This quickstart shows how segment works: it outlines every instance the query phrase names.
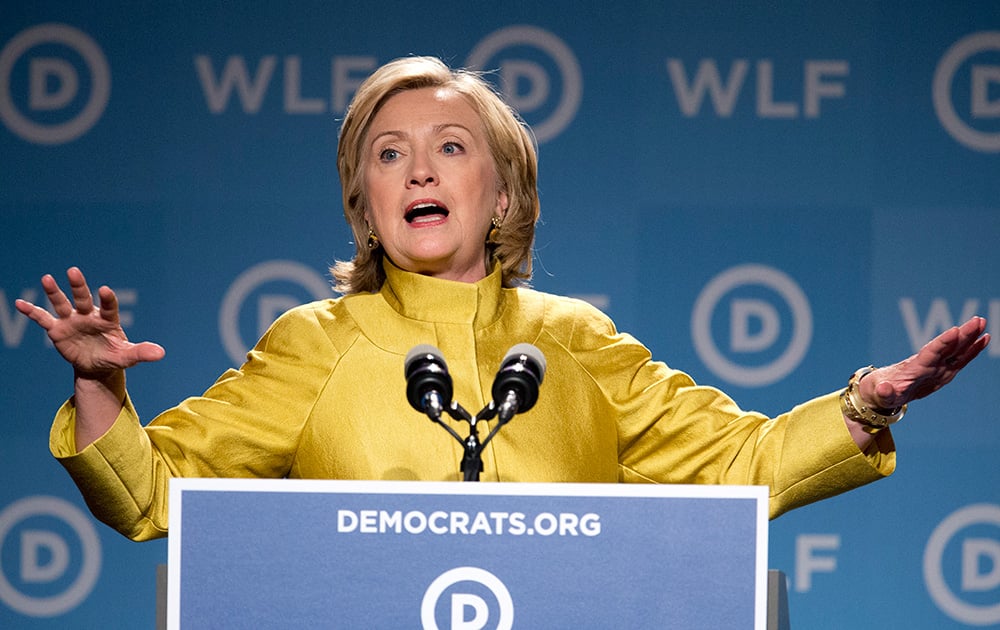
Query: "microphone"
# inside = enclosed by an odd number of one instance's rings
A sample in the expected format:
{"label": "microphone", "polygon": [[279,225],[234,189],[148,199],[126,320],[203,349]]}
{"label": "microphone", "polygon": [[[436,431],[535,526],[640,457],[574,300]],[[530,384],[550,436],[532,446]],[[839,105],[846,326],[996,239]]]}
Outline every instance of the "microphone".
{"label": "microphone", "polygon": [[515,414],[530,410],[537,401],[540,385],[543,379],[546,367],[546,361],[540,350],[531,344],[521,343],[512,347],[505,356],[495,378],[492,389],[493,400],[499,402],[498,420],[501,425],[509,421]]}
{"label": "microphone", "polygon": [[413,408],[430,416],[435,420],[439,420],[442,412],[451,402],[453,394],[453,384],[442,354],[436,347],[426,344],[421,344],[411,349],[404,362],[404,371],[407,382],[407,399]]}

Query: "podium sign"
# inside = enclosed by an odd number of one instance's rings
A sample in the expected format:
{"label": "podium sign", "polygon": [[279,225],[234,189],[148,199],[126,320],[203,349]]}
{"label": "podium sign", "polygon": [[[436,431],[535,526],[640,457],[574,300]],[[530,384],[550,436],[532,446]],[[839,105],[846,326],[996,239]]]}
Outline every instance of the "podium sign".
{"label": "podium sign", "polygon": [[168,628],[417,628],[447,630],[530,628],[606,628],[765,629],[767,578],[767,491],[765,487],[598,484],[450,483],[208,479],[179,479],[171,481],[168,587]]}

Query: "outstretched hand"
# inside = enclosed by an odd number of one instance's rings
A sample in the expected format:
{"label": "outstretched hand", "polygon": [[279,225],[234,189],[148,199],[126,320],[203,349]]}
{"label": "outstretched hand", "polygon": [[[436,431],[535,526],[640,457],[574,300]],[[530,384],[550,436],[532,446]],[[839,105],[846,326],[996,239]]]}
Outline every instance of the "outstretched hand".
{"label": "outstretched hand", "polygon": [[53,277],[45,274],[41,282],[55,315],[40,307],[23,300],[16,300],[15,307],[45,330],[57,350],[73,367],[78,378],[103,379],[141,362],[158,361],[166,353],[161,346],[151,342],[131,343],[120,325],[118,301],[114,292],[107,286],[101,286],[98,292],[100,304],[96,305],[83,273],[75,266],[67,271],[72,303]]}
{"label": "outstretched hand", "polygon": [[985,333],[986,321],[983,317],[973,317],[962,325],[950,328],[927,343],[915,354],[895,364],[879,368],[861,380],[859,384],[859,393],[864,401],[874,408],[893,409],[909,402],[928,396],[947,384],[990,343],[990,335]]}

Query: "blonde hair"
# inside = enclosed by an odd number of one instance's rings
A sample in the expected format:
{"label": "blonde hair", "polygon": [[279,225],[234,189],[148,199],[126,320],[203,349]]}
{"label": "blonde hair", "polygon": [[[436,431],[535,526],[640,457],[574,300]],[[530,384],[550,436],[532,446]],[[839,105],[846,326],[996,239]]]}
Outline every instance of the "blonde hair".
{"label": "blonde hair", "polygon": [[348,108],[340,131],[337,156],[337,166],[341,182],[345,217],[353,232],[356,251],[352,261],[337,261],[331,268],[336,290],[344,294],[378,291],[386,277],[382,266],[383,248],[368,248],[369,228],[365,218],[366,208],[363,176],[364,142],[372,120],[384,104],[393,96],[403,91],[425,88],[448,88],[463,96],[482,120],[501,189],[507,194],[509,204],[499,234],[487,245],[501,266],[503,286],[510,287],[525,283],[531,276],[532,250],[535,226],[540,212],[537,184],[537,157],[536,148],[527,126],[478,73],[466,70],[452,70],[439,59],[431,57],[410,57],[395,60],[379,68],[361,85]]}

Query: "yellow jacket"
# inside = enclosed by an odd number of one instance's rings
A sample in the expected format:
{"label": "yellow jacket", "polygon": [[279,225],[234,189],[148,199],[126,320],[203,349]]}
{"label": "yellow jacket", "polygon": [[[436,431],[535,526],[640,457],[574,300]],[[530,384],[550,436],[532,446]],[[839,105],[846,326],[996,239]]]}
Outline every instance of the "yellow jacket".
{"label": "yellow jacket", "polygon": [[[871,450],[862,454],[847,433],[835,393],[813,400],[773,419],[741,410],[719,390],[695,385],[689,376],[651,359],[648,349],[631,337],[617,332],[608,317],[584,302],[525,289],[502,289],[499,269],[477,284],[451,282],[404,272],[386,264],[388,279],[379,293],[352,295],[297,307],[276,320],[239,370],[229,370],[202,396],[189,399],[142,427],[129,400],[109,432],[77,454],[74,447],[74,409],[70,400],[58,411],[50,436],[50,450],[68,470],[97,517],[135,541],[166,535],[169,477],[238,477],[390,480],[458,480],[463,446],[407,403],[403,364],[406,355],[415,344],[433,344],[442,351],[454,380],[454,399],[474,414],[488,402],[495,373],[506,351],[517,342],[533,343],[545,354],[548,367],[536,406],[504,426],[483,453],[483,481],[748,484],[769,486],[771,515],[857,487],[893,472],[896,458],[891,436],[884,430]],[[469,425],[448,420],[464,438]]]}

